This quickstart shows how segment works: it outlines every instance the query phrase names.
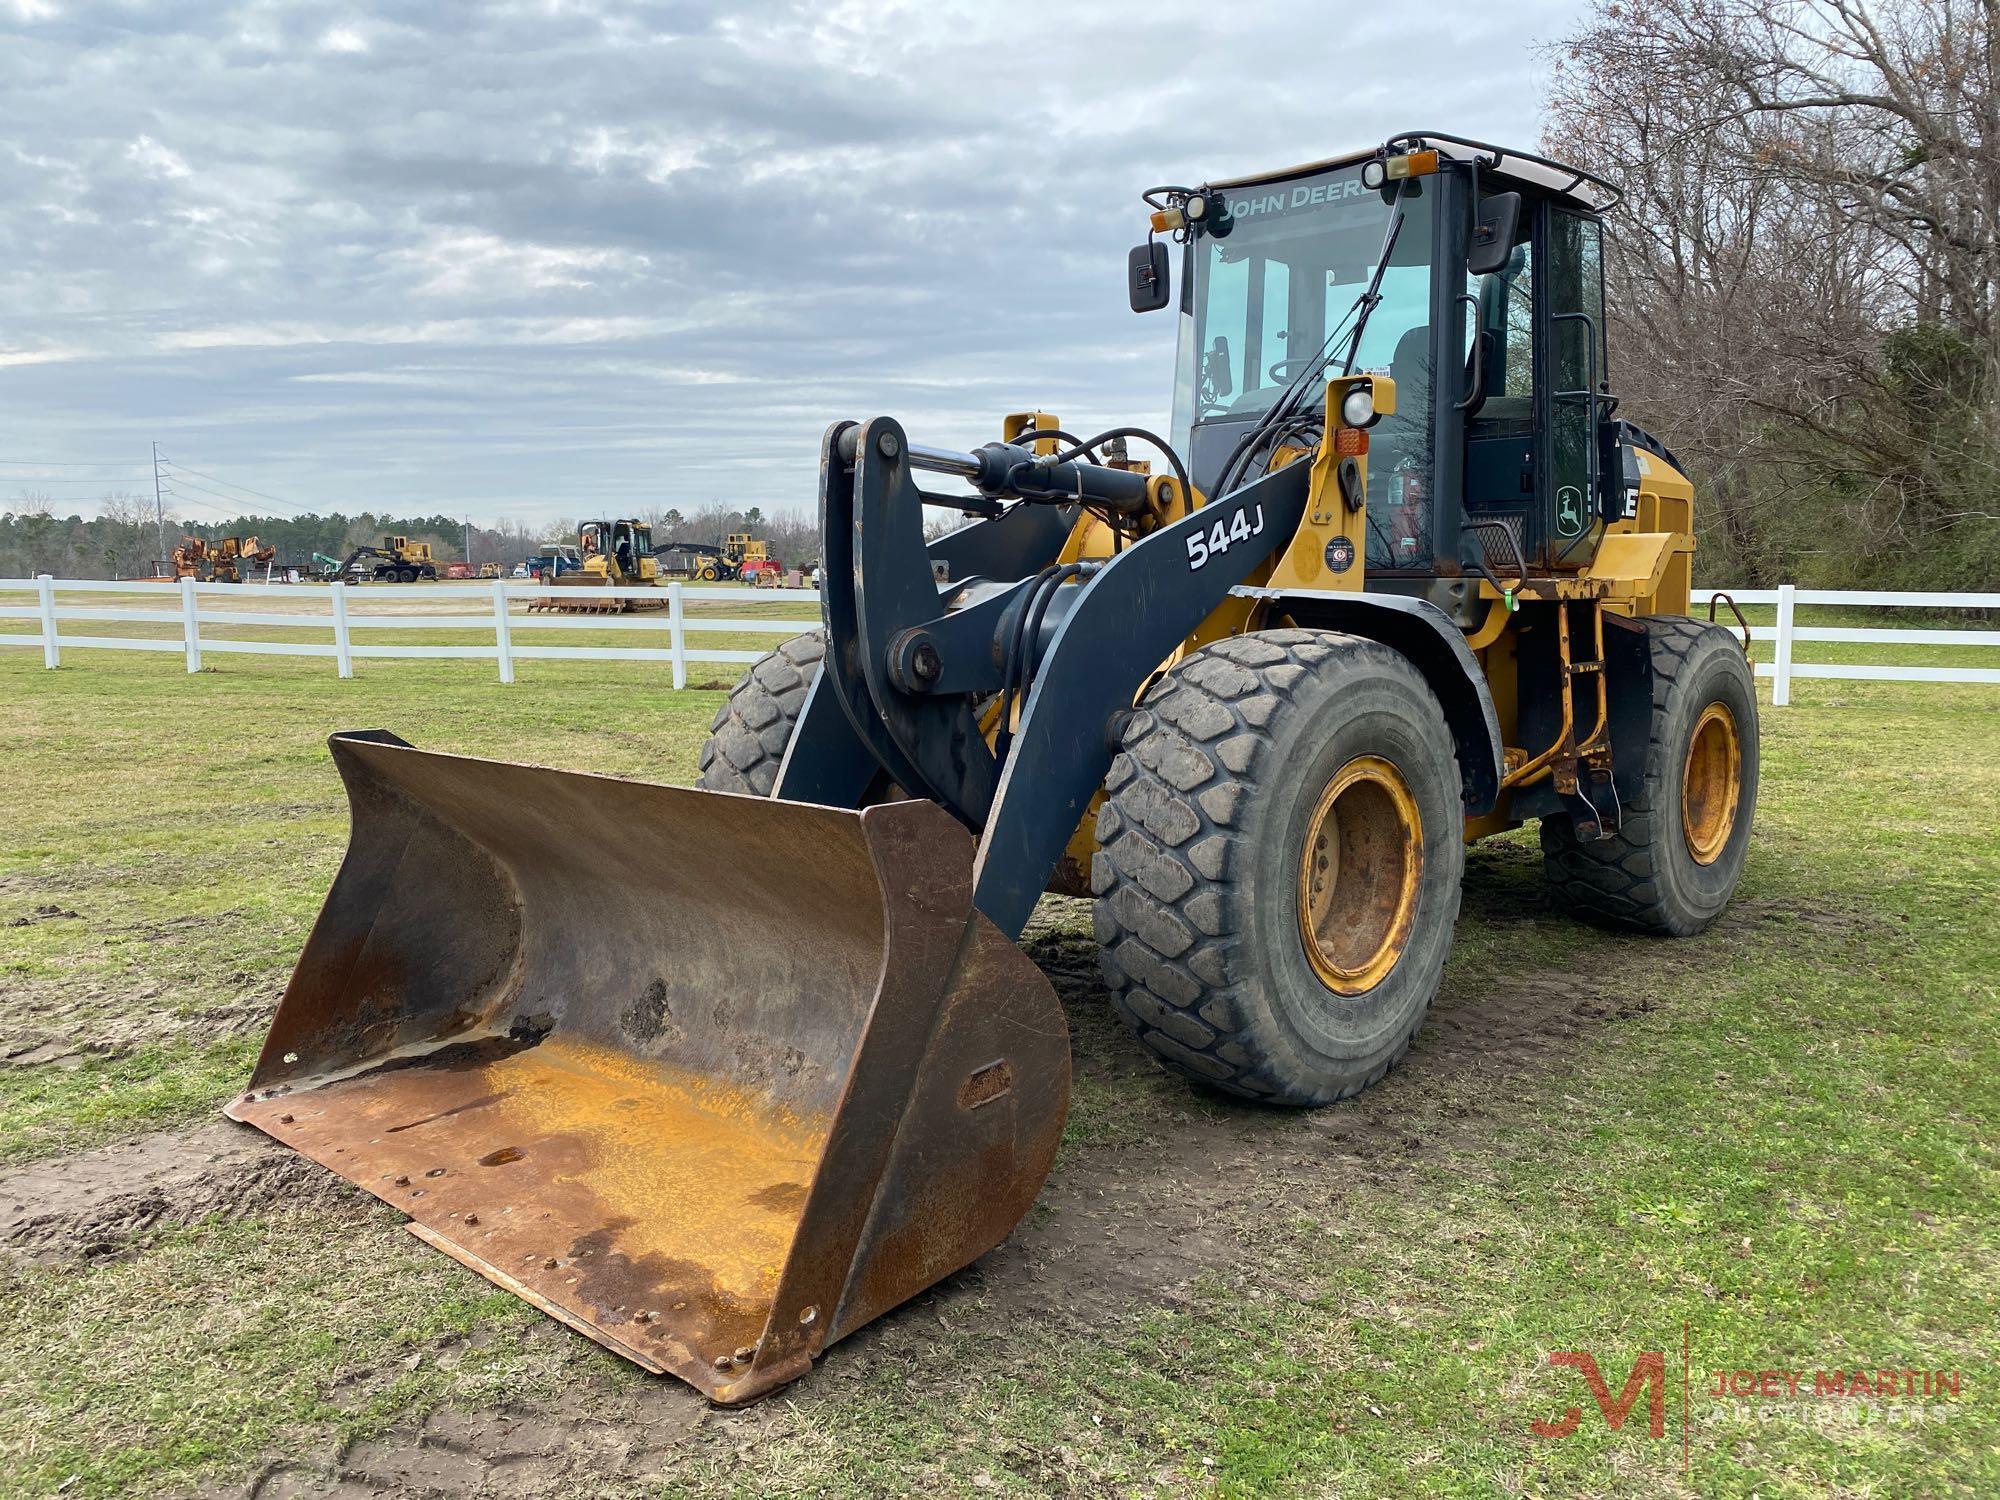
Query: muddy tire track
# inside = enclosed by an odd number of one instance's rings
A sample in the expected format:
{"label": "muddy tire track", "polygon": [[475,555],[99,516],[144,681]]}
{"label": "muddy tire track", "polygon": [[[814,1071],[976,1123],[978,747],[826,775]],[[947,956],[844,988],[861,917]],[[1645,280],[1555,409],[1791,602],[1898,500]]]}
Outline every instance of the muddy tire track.
{"label": "muddy tire track", "polygon": [[248,1216],[279,1200],[343,1207],[355,1196],[321,1167],[247,1127],[217,1119],[0,1172],[0,1258],[43,1265],[98,1261],[136,1253],[155,1234],[212,1216],[230,1220]]}

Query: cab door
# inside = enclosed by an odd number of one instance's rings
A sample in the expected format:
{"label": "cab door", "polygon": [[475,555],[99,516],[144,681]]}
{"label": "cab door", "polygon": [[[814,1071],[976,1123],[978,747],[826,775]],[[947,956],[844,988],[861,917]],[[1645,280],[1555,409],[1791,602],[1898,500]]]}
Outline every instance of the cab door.
{"label": "cab door", "polygon": [[1597,219],[1545,204],[1537,291],[1546,378],[1542,381],[1541,448],[1542,565],[1554,569],[1580,569],[1593,557],[1603,514],[1598,427],[1608,388],[1601,225]]}

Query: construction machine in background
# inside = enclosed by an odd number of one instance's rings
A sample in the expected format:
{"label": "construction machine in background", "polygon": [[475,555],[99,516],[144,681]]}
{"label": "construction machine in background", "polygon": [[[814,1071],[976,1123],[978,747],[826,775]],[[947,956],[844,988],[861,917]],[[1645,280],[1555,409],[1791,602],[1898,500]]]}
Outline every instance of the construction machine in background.
{"label": "construction machine in background", "polygon": [[731,533],[721,545],[684,540],[672,540],[655,550],[662,572],[668,578],[710,583],[743,580],[758,584],[766,573],[782,577],[782,564],[770,555],[767,543],[746,533]]}
{"label": "construction machine in background", "polygon": [[573,570],[545,569],[541,580],[550,590],[530,604],[530,610],[569,613],[619,613],[666,608],[667,599],[593,598],[590,591],[614,588],[649,587],[657,584],[661,573],[652,549],[650,525],[634,520],[585,521],[579,528],[577,550],[581,565]]}
{"label": "construction machine in background", "polygon": [[177,582],[183,579],[202,581],[208,576],[212,561],[211,545],[202,537],[183,535],[164,563],[156,562],[151,565],[150,581],[164,581]]}
{"label": "construction machine in background", "polygon": [[673,540],[656,549],[655,556],[662,575],[668,579],[709,583],[733,580],[736,576],[736,566],[719,545],[682,540]]}
{"label": "construction machine in background", "polygon": [[257,537],[228,536],[209,545],[208,552],[211,581],[227,583],[241,583],[247,569],[260,566],[268,568],[275,558],[276,547],[262,544]]}
{"label": "construction machine in background", "polygon": [[[1295,170],[1147,193],[1153,233],[1127,265],[1134,309],[1172,306],[1176,244],[1181,352],[1172,443],[1131,427],[1079,438],[1044,412],[1007,416],[996,439],[968,451],[922,440],[888,415],[833,423],[821,444],[822,624],[754,665],[719,712],[693,789],[426,752],[379,730],[333,736],[354,813],[351,845],[233,1117],[253,1123],[407,1212],[420,1237],[648,1369],[675,1373],[722,1403],[750,1400],[804,1373],[826,1347],[997,1244],[1035,1199],[1061,1139],[1071,1066],[1063,1008],[1016,940],[1045,890],[1091,898],[1111,1005],[1164,1066],[1251,1103],[1325,1106],[1379,1080],[1420,1027],[1451,948],[1467,842],[1535,822],[1554,901],[1588,919],[1661,935],[1697,932],[1723,911],[1741,872],[1758,788],[1757,705],[1742,643],[1688,615],[1693,488],[1665,444],[1619,417],[1608,385],[1600,240],[1615,188],[1546,158],[1427,131]],[[926,505],[976,518],[927,543]]]}
{"label": "construction machine in background", "polygon": [[349,579],[407,583],[438,580],[439,573],[431,544],[400,536],[385,536],[380,546],[364,546],[354,549],[346,560],[325,573],[329,582]]}

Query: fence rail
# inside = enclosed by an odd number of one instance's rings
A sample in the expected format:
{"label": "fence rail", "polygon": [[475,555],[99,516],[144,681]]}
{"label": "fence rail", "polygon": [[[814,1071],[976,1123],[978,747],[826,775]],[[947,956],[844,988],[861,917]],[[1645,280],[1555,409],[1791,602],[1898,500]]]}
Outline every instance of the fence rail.
{"label": "fence rail", "polygon": [[[33,579],[0,579],[0,598],[21,591],[35,594],[32,606],[0,605],[0,620],[36,620],[39,634],[0,634],[0,646],[42,646],[45,667],[58,667],[63,647],[181,653],[189,673],[201,671],[205,653],[237,653],[332,658],[340,678],[353,677],[356,659],[464,659],[493,661],[503,684],[515,681],[515,663],[522,660],[644,661],[668,664],[674,688],[685,688],[690,663],[750,664],[763,655],[757,651],[689,646],[688,636],[717,633],[792,636],[810,624],[800,619],[734,618],[687,614],[687,604],[819,603],[816,590],[685,586],[604,588],[564,593],[567,600],[665,602],[665,610],[621,614],[514,613],[512,605],[550,599],[552,589],[500,581],[484,587],[442,584],[379,585],[363,590],[359,597],[480,602],[481,610],[447,614],[369,614],[349,607],[356,587],[341,582],[324,586],[325,612],[202,608],[207,595],[243,601],[257,585],[180,582],[58,580],[43,574]],[[664,643],[632,646],[518,644],[513,635],[523,630],[629,632]],[[474,630],[492,635],[491,641],[464,645],[377,644],[361,633],[373,630]],[[271,626],[330,631],[331,641],[260,641],[203,636],[203,627]],[[61,630],[62,622],[178,625],[180,639],[73,634]],[[134,608],[104,604],[62,605],[57,592],[171,597],[175,608]],[[286,598],[312,597],[287,589]]]}
{"label": "fence rail", "polygon": [[[325,586],[326,612],[203,609],[206,595],[245,601],[255,584],[64,581],[44,576],[0,580],[0,599],[27,592],[33,604],[0,604],[0,620],[36,621],[38,633],[0,633],[0,646],[42,647],[45,667],[58,667],[63,647],[181,653],[189,673],[201,670],[205,652],[332,658],[340,678],[351,678],[357,659],[461,659],[493,661],[502,683],[512,683],[518,660],[652,661],[670,665],[673,687],[685,688],[689,663],[749,664],[761,656],[757,651],[689,647],[688,636],[717,633],[789,636],[803,628],[801,619],[689,617],[687,604],[819,603],[816,591],[666,585],[666,610],[610,616],[512,612],[512,604],[550,598],[547,587],[498,581],[487,587],[443,584],[372,586],[357,597],[482,602],[483,609],[452,614],[373,614],[350,609],[355,587],[344,583]],[[1776,606],[1775,624],[1749,626],[1752,640],[1774,642],[1774,661],[1756,665],[1757,675],[1772,679],[1774,706],[1788,705],[1794,680],[1818,679],[2000,684],[2000,668],[1795,662],[1797,643],[2000,647],[2000,630],[1917,627],[1870,628],[1798,625],[1795,612],[1803,605],[2000,611],[2000,593],[1899,592],[1814,590],[1782,585],[1772,590],[1696,590],[1694,602],[1703,607],[1726,596],[1740,605]],[[520,631],[627,631],[665,644],[621,646],[517,644],[513,636]],[[474,630],[491,633],[492,641],[463,645],[410,645],[372,642],[365,633],[376,630]],[[224,639],[201,634],[203,626],[266,626],[329,630],[330,642]],[[64,633],[63,622],[174,625],[180,639]],[[172,599],[173,608],[60,604],[60,591]],[[658,587],[592,589],[589,599],[660,602]],[[1718,618],[1729,621],[1726,605],[1717,604]]]}
{"label": "fence rail", "polygon": [[[1784,584],[1767,590],[1695,590],[1694,603],[1707,606],[1724,596],[1740,605],[1776,605],[1775,624],[1748,627],[1751,640],[1774,642],[1774,661],[1755,666],[1756,675],[1772,679],[1772,705],[1788,706],[1794,680],[1811,679],[2000,684],[2000,668],[1815,663],[1794,662],[1794,645],[1799,642],[1882,644],[2000,646],[2000,631],[1920,627],[1871,628],[1797,625],[1796,610],[1800,606],[1887,607],[2000,611],[2000,593],[1902,592],[1814,590]],[[1716,606],[1718,618],[1727,621],[1726,606]]]}

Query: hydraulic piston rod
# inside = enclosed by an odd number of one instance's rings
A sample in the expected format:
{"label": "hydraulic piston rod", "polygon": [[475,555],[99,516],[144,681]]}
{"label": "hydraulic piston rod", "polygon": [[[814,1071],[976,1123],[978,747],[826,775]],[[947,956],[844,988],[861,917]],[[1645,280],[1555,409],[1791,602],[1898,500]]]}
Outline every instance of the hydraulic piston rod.
{"label": "hydraulic piston rod", "polygon": [[[1149,478],[1145,474],[1094,463],[1080,457],[1056,461],[1019,444],[991,443],[969,452],[904,441],[898,435],[884,431],[873,441],[893,443],[898,451],[880,454],[891,461],[903,456],[914,469],[953,475],[967,481],[990,498],[1013,498],[1057,504],[1084,502],[1123,512],[1139,512],[1149,507]],[[839,435],[837,450],[844,462],[853,462],[864,428],[851,426]],[[951,503],[942,496],[938,503]]]}

